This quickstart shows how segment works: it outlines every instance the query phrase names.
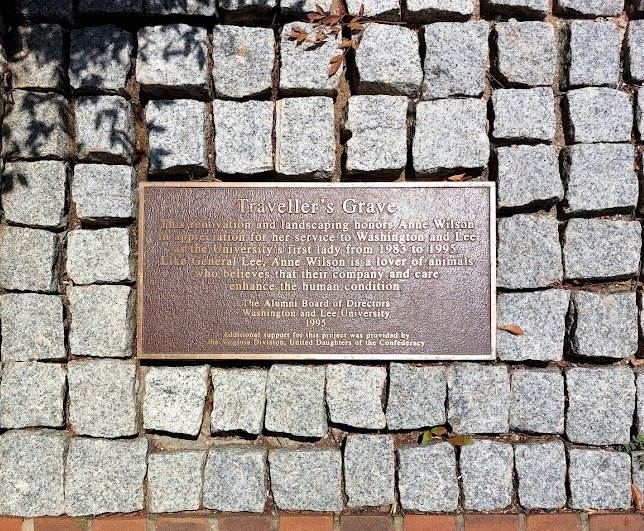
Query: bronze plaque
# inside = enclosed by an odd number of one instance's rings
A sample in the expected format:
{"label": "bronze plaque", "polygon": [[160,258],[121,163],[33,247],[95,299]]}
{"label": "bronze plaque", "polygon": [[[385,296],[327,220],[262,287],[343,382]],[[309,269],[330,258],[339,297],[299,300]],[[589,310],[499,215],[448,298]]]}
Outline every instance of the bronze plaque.
{"label": "bronze plaque", "polygon": [[141,183],[139,211],[138,354],[140,358],[211,359],[275,359],[382,360],[493,359],[495,355],[495,203],[494,183],[414,183],[324,184],[157,183]]}

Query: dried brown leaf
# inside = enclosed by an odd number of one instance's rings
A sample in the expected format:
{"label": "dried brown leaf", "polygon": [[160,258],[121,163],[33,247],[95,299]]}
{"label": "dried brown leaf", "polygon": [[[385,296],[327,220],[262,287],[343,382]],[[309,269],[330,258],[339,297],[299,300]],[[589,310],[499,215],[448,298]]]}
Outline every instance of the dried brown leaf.
{"label": "dried brown leaf", "polygon": [[342,66],[344,57],[342,56],[335,56],[341,58],[341,60],[337,60],[336,62],[331,62],[329,70],[329,77],[333,76],[340,68]]}
{"label": "dried brown leaf", "polygon": [[340,54],[341,55],[337,55],[331,58],[330,63],[331,64],[336,64],[334,63],[342,62],[344,59],[344,55]]}
{"label": "dried brown leaf", "polygon": [[514,335],[524,335],[525,333],[520,326],[516,325],[498,325],[497,328],[499,330],[508,332]]}
{"label": "dried brown leaf", "polygon": [[322,7],[320,5],[316,3],[315,8],[316,6],[316,10],[320,15],[324,15],[326,14]]}
{"label": "dried brown leaf", "polygon": [[359,11],[359,15],[362,16],[364,16],[365,11],[365,7],[363,3],[361,3]]}
{"label": "dried brown leaf", "polygon": [[630,362],[633,367],[639,367],[644,366],[644,359],[641,359],[633,357],[631,359],[630,357]]}
{"label": "dried brown leaf", "polygon": [[364,25],[356,22],[352,22],[347,25],[350,29],[358,31],[362,31],[364,29]]}
{"label": "dried brown leaf", "polygon": [[344,39],[340,45],[338,45],[338,48],[343,49],[348,48],[353,46],[353,43],[354,41],[348,39]]}
{"label": "dried brown leaf", "polygon": [[635,506],[638,511],[642,513],[644,503],[643,502],[643,497],[642,492],[637,485],[633,483],[631,486],[632,495]]}
{"label": "dried brown leaf", "polygon": [[238,55],[242,57],[244,57],[247,55],[248,51],[249,50],[245,47],[247,46],[242,46],[238,51]]}
{"label": "dried brown leaf", "polygon": [[461,181],[465,180],[466,176],[466,174],[457,174],[459,175],[454,175],[447,178],[448,181]]}

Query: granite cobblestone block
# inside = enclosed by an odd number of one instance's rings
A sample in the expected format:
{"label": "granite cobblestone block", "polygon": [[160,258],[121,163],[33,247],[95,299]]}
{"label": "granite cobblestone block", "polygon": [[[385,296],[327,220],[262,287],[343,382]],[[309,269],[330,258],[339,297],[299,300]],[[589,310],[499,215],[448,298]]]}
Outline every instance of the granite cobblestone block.
{"label": "granite cobblestone block", "polygon": [[176,15],[198,16],[207,17],[214,17],[217,15],[216,0],[182,0],[180,3],[175,0],[145,0],[145,9],[147,14],[163,16]]}
{"label": "granite cobblestone block", "polygon": [[565,389],[563,376],[558,370],[518,369],[511,372],[510,430],[531,433],[545,433],[562,434],[564,430]]}
{"label": "granite cobblestone block", "polygon": [[558,510],[564,508],[567,500],[565,483],[567,469],[564,443],[558,441],[551,442],[519,444],[515,446],[515,461],[519,484],[518,489],[519,502],[524,509],[543,509]]}
{"label": "granite cobblestone block", "polygon": [[213,407],[211,417],[211,429],[212,433],[223,432],[243,431],[250,434],[258,434],[262,431],[264,420],[268,371],[259,369],[229,369],[211,368],[211,378],[213,390]]}
{"label": "granite cobblestone block", "polygon": [[568,109],[569,131],[570,140],[575,143],[612,142],[630,142],[633,125],[633,107],[630,96],[625,92],[608,88],[593,87],[570,90],[566,96]]}
{"label": "granite cobblestone block", "polygon": [[604,86],[617,88],[620,66],[620,53],[619,30],[613,22],[607,21],[591,21],[575,20],[570,23],[567,80],[569,88],[584,86]]}
{"label": "granite cobblestone block", "polygon": [[644,20],[630,20],[628,26],[625,42],[626,61],[627,74],[631,82],[637,84],[644,84]]}
{"label": "granite cobblestone block", "polygon": [[406,5],[406,12],[407,18],[410,22],[419,23],[425,23],[434,21],[437,17],[455,20],[463,20],[468,18],[473,14],[475,1],[473,0],[410,0]]}
{"label": "granite cobblestone block", "polygon": [[547,0],[485,0],[484,4],[484,11],[493,14],[497,14],[509,16],[516,16],[520,18],[544,18],[549,12],[549,5]]}
{"label": "granite cobblestone block", "polygon": [[394,476],[395,472],[394,453],[394,441],[391,435],[354,434],[347,437],[344,449],[344,472],[345,490],[348,496],[347,507],[376,506],[390,505],[394,503]]}
{"label": "granite cobblestone block", "polygon": [[644,377],[642,377],[642,372],[636,371],[635,375],[636,379],[636,420],[635,424],[639,434],[644,430]]}
{"label": "granite cobblestone block", "polygon": [[401,4],[399,0],[347,0],[347,11],[353,15],[360,15],[361,6],[364,4],[364,16],[375,18],[379,20],[386,20],[397,21],[401,20]]}
{"label": "granite cobblestone block", "polygon": [[67,275],[78,285],[101,282],[112,283],[128,281],[133,279],[134,269],[133,257],[131,251],[129,228],[116,227],[103,229],[89,230],[81,229],[68,232],[67,241]]}
{"label": "granite cobblestone block", "polygon": [[320,5],[325,12],[331,12],[331,0],[322,0],[318,2],[314,0],[280,0],[279,4],[281,12],[287,17],[293,17],[302,18],[302,13],[306,13],[316,11],[316,6]]}
{"label": "granite cobblestone block", "polygon": [[559,0],[558,4],[558,10],[566,16],[594,17],[601,16],[619,16],[624,7],[624,0]]}
{"label": "granite cobblestone block", "polygon": [[552,89],[544,87],[529,89],[497,89],[492,96],[492,102],[494,117],[492,133],[495,139],[510,141],[532,141],[553,142],[555,134],[556,122],[554,107],[554,95]]}
{"label": "granite cobblestone block", "polygon": [[130,15],[143,14],[144,8],[144,0],[112,0],[108,3],[101,0],[79,0],[79,13],[87,15],[104,15],[117,14]]}
{"label": "granite cobblestone block", "polygon": [[65,82],[64,67],[65,59],[63,35],[62,28],[56,24],[38,24],[31,26],[22,26],[15,29],[8,41],[9,66],[12,73],[12,84],[14,88],[21,89],[52,90],[63,91]]}
{"label": "granite cobblestone block", "polygon": [[570,487],[569,507],[573,509],[580,509],[613,510],[620,509],[624,510],[630,508],[631,502],[631,460],[628,454],[603,450],[579,449],[568,449],[569,463],[568,475]]}
{"label": "granite cobblestone block", "polygon": [[460,472],[462,477],[463,505],[466,510],[481,511],[501,510],[511,504],[513,490],[512,479],[514,456],[512,445],[488,440],[476,440],[474,444],[461,448],[460,457]]}
{"label": "granite cobblestone block", "polygon": [[182,451],[180,452],[169,452],[151,453],[148,457],[148,507],[151,513],[161,513],[191,511],[197,510],[201,507],[202,493],[202,470],[205,459],[205,453],[201,451]]}
{"label": "granite cobblestone block", "polygon": [[[219,0],[217,4],[223,16],[229,15],[234,19],[242,19],[246,17],[252,18],[266,16],[271,9],[275,8],[277,4],[277,0]],[[322,4],[329,3],[323,0]],[[323,9],[326,6],[322,5]]]}
{"label": "granite cobblestone block", "polygon": [[73,0],[52,0],[48,2],[42,2],[39,0],[16,0],[15,5],[17,12],[28,19],[39,20],[53,20],[70,26],[74,21],[75,17],[74,15]]}

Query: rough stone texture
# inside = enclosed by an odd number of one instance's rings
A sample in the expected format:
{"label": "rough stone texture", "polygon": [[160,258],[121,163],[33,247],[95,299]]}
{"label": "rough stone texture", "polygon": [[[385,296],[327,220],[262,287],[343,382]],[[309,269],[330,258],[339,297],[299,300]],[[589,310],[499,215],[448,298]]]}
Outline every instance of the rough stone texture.
{"label": "rough stone texture", "polygon": [[625,41],[626,53],[626,63],[628,75],[632,83],[641,85],[644,84],[644,20],[631,20],[629,23]]}
{"label": "rough stone texture", "polygon": [[629,440],[635,405],[635,382],[632,370],[628,367],[611,367],[571,368],[566,371],[566,378],[568,398],[568,407],[566,425],[566,435],[571,442],[582,444],[601,445],[626,444]]}
{"label": "rough stone texture", "polygon": [[72,153],[72,147],[69,123],[69,103],[63,96],[53,93],[39,93],[20,90],[13,90],[12,95],[13,103],[5,104],[5,114],[2,126],[2,154],[6,159],[19,158],[29,159],[42,158],[65,159],[70,157]]}
{"label": "rough stone texture", "polygon": [[570,449],[568,453],[569,457],[569,468],[568,472],[570,488],[570,496],[569,507],[575,509],[597,509],[601,510],[614,509],[629,509],[631,504],[631,469],[630,456],[624,453],[600,450]]}
{"label": "rough stone texture", "polygon": [[99,223],[127,220],[136,217],[137,196],[136,191],[136,174],[133,168],[128,166],[89,164],[77,164],[74,168],[74,175],[71,192],[77,215],[81,221]]}
{"label": "rough stone texture", "polygon": [[475,444],[461,448],[460,459],[460,471],[462,478],[463,498],[463,505],[466,510],[483,511],[498,510],[506,508],[512,502],[512,494],[513,450],[512,445],[488,440],[476,440]]}
{"label": "rough stone texture", "polygon": [[[639,266],[640,252],[642,243],[640,222],[597,219],[573,219],[568,222],[564,235],[563,256],[566,279],[586,279],[631,277],[637,274]],[[610,245],[605,244],[610,241]]]}
{"label": "rough stone texture", "polygon": [[584,213],[622,210],[633,210],[637,205],[639,193],[639,183],[634,168],[635,147],[629,144],[582,144],[564,148],[562,168],[566,191],[564,209],[566,213],[579,215]]}
{"label": "rough stone texture", "polygon": [[271,482],[271,488],[276,506],[283,511],[301,511],[338,512],[342,510],[343,506],[341,490],[341,474],[342,462],[340,450],[311,448],[313,449],[297,450],[277,449],[269,451],[269,459]]}
{"label": "rough stone texture", "polygon": [[562,509],[566,503],[566,459],[564,443],[558,441],[553,442],[518,444],[515,448],[515,461],[519,483],[518,488],[519,502],[524,509]]}
{"label": "rough stone texture", "polygon": [[143,402],[144,429],[149,430],[181,434],[196,437],[199,433],[202,423],[207,390],[208,366],[203,365],[191,367],[150,367],[145,377],[145,394]]}
{"label": "rough stone texture", "polygon": [[178,2],[177,0],[145,0],[145,6],[147,14],[154,15],[171,15],[175,14],[182,15],[195,15],[207,17],[212,17],[217,15],[216,0],[182,0]]}
{"label": "rough stone texture", "polygon": [[398,453],[398,486],[400,493],[400,502],[403,509],[412,511],[435,512],[451,512],[456,511],[458,505],[459,489],[457,477],[455,449],[447,442],[417,447],[399,448]]}
{"label": "rough stone texture", "polygon": [[68,167],[65,163],[56,161],[39,161],[37,162],[22,162],[6,163],[2,176],[2,204],[7,221],[16,224],[55,228],[60,226],[65,221],[65,193],[68,171]]}
{"label": "rough stone texture", "polygon": [[644,429],[644,377],[642,377],[642,372],[636,372],[636,394],[637,398],[636,411],[636,428],[640,434]]}
{"label": "rough stone texture", "polygon": [[205,469],[204,490],[204,504],[206,508],[230,512],[248,512],[263,513],[267,498],[266,473],[266,459],[267,451],[262,448],[228,447],[213,447],[209,451]]}
{"label": "rough stone texture", "polygon": [[225,432],[242,431],[252,434],[260,434],[263,428],[266,397],[266,391],[268,371],[260,369],[228,369],[212,368],[211,373],[213,392],[213,407],[211,417],[211,432]]}
{"label": "rough stone texture", "polygon": [[385,94],[415,96],[418,92],[423,79],[423,73],[419,51],[418,35],[414,30],[401,26],[371,23],[367,27],[355,56],[359,80],[357,90],[361,94]]}
{"label": "rough stone texture", "polygon": [[644,489],[644,471],[642,468],[642,463],[644,463],[644,452],[640,451],[631,453],[632,461],[632,478],[633,482],[640,490]]}
{"label": "rough stone texture", "polygon": [[208,112],[206,104],[196,101],[181,99],[167,100],[150,101],[146,107],[146,117],[149,135],[150,151],[150,173],[191,172],[204,173],[208,167],[208,152],[209,122]]}
{"label": "rough stone texture", "polygon": [[12,87],[20,89],[63,90],[65,82],[64,67],[64,49],[62,28],[55,24],[38,24],[38,25],[18,27],[12,34],[8,42],[9,65],[12,72]]}
{"label": "rough stone texture", "polygon": [[144,7],[143,4],[143,0],[111,0],[107,2],[103,0],[80,0],[79,5],[79,12],[85,14],[99,15],[102,14],[113,14],[117,13],[122,14],[143,14]]}
{"label": "rough stone texture", "polygon": [[441,367],[426,366],[418,367],[411,365],[391,363],[389,373],[389,389],[386,412],[388,430],[411,430],[436,426],[444,424],[446,420],[445,403],[447,393],[445,368]]}
{"label": "rough stone texture", "polygon": [[13,294],[9,293],[0,297],[0,320],[2,341],[1,350],[1,357],[4,362],[13,361],[24,361],[41,359],[58,360],[66,358],[66,353],[64,341],[63,308],[61,298],[57,296],[25,293],[26,294]]}
{"label": "rough stone texture", "polygon": [[422,92],[423,99],[436,99],[457,96],[479,97],[485,89],[485,80],[488,57],[488,38],[489,28],[486,21],[471,21],[463,23],[436,23],[427,25],[423,27],[426,46],[424,65],[424,88]]}
{"label": "rough stone texture", "polygon": [[89,439],[76,437],[71,440],[67,456],[65,485],[66,513],[72,516],[92,515],[104,513],[125,513],[143,510],[145,498],[143,480],[146,475],[148,443],[146,438],[142,438],[126,441],[112,441],[100,439]]}
{"label": "rough stone texture", "polygon": [[637,131],[637,139],[641,141],[644,137],[644,92],[640,89],[637,94],[636,104],[635,111],[635,124]]}
{"label": "rough stone texture", "polygon": [[41,0],[16,0],[15,5],[17,11],[27,18],[38,20],[54,20],[66,24],[72,24],[74,20],[74,15],[73,0],[51,0],[44,2]]}
{"label": "rough stone texture", "polygon": [[136,375],[137,371],[135,362],[115,360],[88,360],[84,361],[70,361],[68,365],[69,405],[69,421],[76,434],[109,438],[137,435],[139,429],[139,415],[137,409],[137,395],[138,385]]}
{"label": "rough stone texture", "polygon": [[363,366],[344,364],[327,365],[326,374],[326,400],[331,422],[363,429],[383,429],[386,425],[386,418],[384,413],[382,400],[386,382],[387,373],[385,367]]}
{"label": "rough stone texture", "polygon": [[217,96],[223,98],[230,98],[257,97],[269,93],[272,86],[272,76],[275,60],[275,46],[273,30],[269,28],[255,28],[224,25],[215,25],[213,31],[213,73],[214,89]]}
{"label": "rough stone texture", "polygon": [[148,457],[148,507],[151,513],[177,512],[197,510],[201,507],[202,489],[202,470],[205,458],[205,453],[201,451],[183,451],[174,453],[151,453]]}
{"label": "rough stone texture", "polygon": [[489,157],[489,141],[486,133],[487,113],[485,101],[477,99],[445,99],[433,101],[422,101],[417,104],[416,113],[416,126],[412,151],[414,168],[418,177],[425,177],[449,170],[484,168],[487,164]]}
{"label": "rough stone texture", "polygon": [[90,161],[114,163],[131,163],[134,153],[134,135],[133,114],[129,103],[120,96],[88,96],[79,98],[76,102],[75,110],[76,140],[79,158],[84,161]]}
{"label": "rough stone texture", "polygon": [[326,97],[317,96],[302,98],[289,98],[278,100],[276,108],[275,149],[275,171],[284,178],[327,179],[331,177],[335,166],[335,136],[333,99]]}
{"label": "rough stone texture", "polygon": [[548,14],[549,10],[548,0],[484,0],[484,10],[491,13],[497,14],[527,17],[536,17],[543,18]]}
{"label": "rough stone texture", "polygon": [[0,231],[0,286],[8,290],[54,292],[58,287],[58,236],[54,233],[39,229],[34,229],[5,226]]}
{"label": "rough stone texture", "polygon": [[289,433],[296,436],[309,437],[325,437],[328,428],[326,416],[324,391],[325,385],[325,367],[319,366],[272,365],[269,371],[266,391],[267,395],[265,424],[266,430],[281,433]]}
{"label": "rough stone texture", "polygon": [[512,19],[508,22],[503,22],[495,24],[495,35],[498,52],[496,67],[503,81],[514,86],[536,86],[543,85],[550,86],[554,81],[557,59],[554,28],[550,23],[534,21],[520,22]]}
{"label": "rough stone texture", "polygon": [[69,297],[70,303],[71,322],[69,343],[72,356],[125,357],[132,357],[134,326],[133,322],[135,294],[129,286],[98,286],[76,286],[71,289]]}
{"label": "rough stone texture", "polygon": [[49,430],[27,431],[13,431],[4,432],[0,437],[0,497],[0,513],[25,517],[62,515],[65,511],[64,492],[64,460],[70,435],[64,432]]}
{"label": "rough stone texture", "polygon": [[572,142],[577,143],[608,142],[630,142],[633,125],[633,107],[630,96],[626,93],[614,89],[589,87],[569,91],[566,96],[567,100],[569,125],[568,133]]}
{"label": "rough stone texture", "polygon": [[182,24],[170,24],[165,26],[153,26],[140,29],[137,33],[138,45],[136,78],[146,93],[155,97],[207,97],[209,88],[208,57],[207,43],[208,37],[206,29]]}
{"label": "rough stone texture", "polygon": [[75,284],[90,284],[98,282],[119,282],[133,280],[134,266],[130,245],[130,234],[128,228],[104,228],[106,229],[88,230],[81,229],[70,231],[67,238],[67,273]]}
{"label": "rough stone texture", "polygon": [[268,11],[274,8],[277,4],[277,0],[218,0],[218,8],[225,13],[229,13],[234,17],[242,18],[245,16],[266,15]]}
{"label": "rough stone texture", "polygon": [[416,23],[429,22],[433,21],[438,16],[459,19],[469,18],[473,14],[474,8],[474,0],[411,0],[406,3],[406,18],[411,21]]}
{"label": "rough stone texture", "polygon": [[113,25],[105,25],[78,29],[71,32],[71,42],[69,72],[70,83],[73,89],[124,94],[127,78],[130,71],[130,59],[133,49],[133,35]]}
{"label": "rough stone texture", "polygon": [[66,373],[63,365],[37,362],[11,362],[3,364],[2,381],[0,385],[0,427],[5,428],[50,427],[62,427],[64,423],[64,408],[66,385]]}
{"label": "rough stone texture", "polygon": [[378,435],[354,434],[347,437],[344,450],[344,472],[345,490],[348,496],[347,507],[376,506],[390,505],[394,503],[394,475],[395,471],[394,454],[394,444],[392,435]]}
{"label": "rough stone texture", "polygon": [[269,101],[252,101],[240,102],[220,100],[215,100],[213,109],[214,115],[216,170],[223,173],[245,175],[273,171],[273,151],[272,138],[274,114],[274,103]]}
{"label": "rough stone texture", "polygon": [[620,63],[620,54],[619,31],[616,25],[609,21],[571,21],[570,26],[570,35],[567,82],[570,87],[587,85],[616,87],[618,82]]}
{"label": "rough stone texture", "polygon": [[510,383],[507,368],[503,366],[496,366],[468,363],[457,363],[448,367],[447,372],[448,398],[447,410],[448,420],[454,432],[462,434],[475,433],[504,433],[508,431],[508,423],[510,400]]}
{"label": "rough stone texture", "polygon": [[544,287],[562,280],[563,275],[561,246],[559,240],[559,223],[555,218],[546,216],[520,214],[511,217],[499,219],[497,226],[498,234],[497,259],[498,263],[497,274],[497,286],[514,289]]}
{"label": "rough stone texture", "polygon": [[386,20],[399,21],[401,18],[401,5],[399,0],[347,0],[347,10],[350,14],[359,15],[361,7],[364,4],[364,16],[375,18],[381,20]]}
{"label": "rough stone texture", "polygon": [[551,433],[560,434],[564,432],[564,414],[565,398],[564,377],[558,370],[517,369],[511,372],[510,430],[531,433]]}
{"label": "rough stone texture", "polygon": [[[281,12],[288,17],[293,17],[294,16],[301,20],[302,17],[301,13],[315,12],[318,4],[327,13],[331,11],[331,0],[321,0],[319,3],[314,0],[280,0],[279,4]],[[270,0],[266,3],[273,5]]]}
{"label": "rough stone texture", "polygon": [[520,141],[539,141],[552,142],[554,139],[556,123],[554,108],[554,95],[552,89],[548,87],[529,89],[501,89],[495,90],[492,99],[494,118],[492,134],[497,139]]}
{"label": "rough stone texture", "polygon": [[591,17],[598,16],[619,16],[624,8],[624,0],[558,0],[557,6],[562,13],[569,16],[587,16]]}

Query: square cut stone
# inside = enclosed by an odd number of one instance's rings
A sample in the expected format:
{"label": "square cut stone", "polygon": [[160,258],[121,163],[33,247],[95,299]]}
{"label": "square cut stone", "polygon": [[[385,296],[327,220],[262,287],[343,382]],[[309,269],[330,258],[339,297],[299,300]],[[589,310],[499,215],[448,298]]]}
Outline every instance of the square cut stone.
{"label": "square cut stone", "polygon": [[74,13],[73,0],[50,0],[46,2],[42,2],[42,0],[16,0],[15,7],[20,14],[26,18],[36,20],[54,20],[62,23],[66,25],[71,25],[74,21]]}
{"label": "square cut stone", "polygon": [[518,369],[511,372],[510,430],[531,433],[545,433],[562,434],[564,430],[564,408],[565,396],[563,375],[557,370]]}
{"label": "square cut stone", "polygon": [[211,429],[212,433],[242,431],[251,434],[260,434],[263,428],[266,398],[266,391],[268,371],[260,369],[227,369],[211,368],[211,375],[213,394],[213,407],[211,417]]}
{"label": "square cut stone", "polygon": [[130,236],[128,228],[104,228],[106,229],[86,230],[82,229],[70,231],[68,235],[67,262],[67,273],[75,284],[90,284],[98,282],[114,283],[132,280],[134,271],[133,259],[130,246]]}
{"label": "square cut stone", "polygon": [[134,308],[135,292],[129,286],[116,286],[97,285],[93,286],[73,286],[69,295],[71,316],[70,339],[70,348],[72,356],[90,356],[123,358],[132,356],[134,329]]}
{"label": "square cut stone", "polygon": [[61,26],[54,24],[37,24],[39,25],[17,27],[8,43],[9,64],[12,74],[12,87],[19,89],[56,90],[64,90],[65,81],[63,32]]}
{"label": "square cut stone", "polygon": [[84,164],[77,164],[74,168],[74,177],[72,183],[71,193],[77,215],[81,221],[95,223],[106,223],[132,219],[136,217],[136,208],[137,202],[136,185],[137,181],[134,167],[118,165]]}
{"label": "square cut stone", "polygon": [[62,427],[64,423],[64,407],[66,387],[66,373],[63,365],[58,364],[35,362],[9,362],[4,364],[0,386],[0,427],[5,428],[51,427]]}
{"label": "square cut stone", "polygon": [[391,435],[378,435],[356,434],[347,436],[344,451],[344,468],[345,488],[348,498],[347,507],[376,506],[390,505],[394,503],[394,475],[395,471],[394,456],[394,443]]}
{"label": "square cut stone", "polygon": [[568,59],[567,84],[570,88],[584,85],[617,87],[620,67],[620,52],[619,29],[612,21],[583,21],[577,20],[570,23],[570,35]]}
{"label": "square cut stone", "polygon": [[207,390],[208,366],[203,365],[191,367],[150,367],[145,377],[145,393],[143,401],[143,407],[144,429],[149,430],[187,435],[191,437],[197,437],[201,429]]}
{"label": "square cut stone", "polygon": [[416,127],[412,150],[414,168],[418,177],[432,177],[443,173],[482,168],[488,164],[489,156],[489,142],[486,130],[487,124],[487,113],[485,101],[468,97],[467,99],[447,99],[418,102],[416,110]]}
{"label": "square cut stone", "polygon": [[433,22],[438,18],[442,18],[454,20],[466,20],[473,14],[475,1],[473,0],[409,0],[406,4],[406,19],[414,23],[422,23]]}
{"label": "square cut stone", "polygon": [[548,0],[483,0],[483,9],[484,13],[489,13],[494,15],[509,16],[514,16],[526,18],[544,18],[549,12],[549,5]]}
{"label": "square cut stone", "polygon": [[641,141],[644,139],[644,91],[641,87],[637,93],[635,112],[635,124],[637,131],[637,139]]}
{"label": "square cut stone", "polygon": [[359,79],[357,88],[358,94],[382,94],[416,96],[423,80],[423,74],[419,50],[419,42],[417,32],[402,26],[371,23],[367,25],[359,47],[355,54],[356,65]]}
{"label": "square cut stone", "polygon": [[628,221],[597,219],[572,219],[568,223],[564,233],[563,255],[565,275],[567,279],[629,278],[638,274],[642,241],[641,232],[641,224],[637,221]]}
{"label": "square cut stone", "polygon": [[353,15],[360,15],[361,6],[364,4],[363,16],[374,18],[381,20],[400,21],[401,19],[401,5],[399,0],[347,0],[347,12]]}
{"label": "square cut stone", "polygon": [[554,108],[554,95],[552,89],[548,87],[540,87],[531,89],[499,89],[495,91],[492,97],[493,113],[494,111],[493,134],[495,139],[518,141],[539,141],[552,142],[554,139],[556,123]]}
{"label": "square cut stone", "polygon": [[460,471],[462,478],[463,497],[464,497],[463,505],[466,510],[477,511],[485,511],[500,510],[506,508],[512,501],[513,445],[487,440],[476,440],[474,444],[461,448],[460,457]]}
{"label": "square cut stone", "polygon": [[137,409],[137,396],[138,386],[135,362],[116,360],[87,360],[85,361],[71,361],[68,365],[69,397],[69,420],[75,434],[109,438],[133,436],[139,433],[139,415]]}
{"label": "square cut stone", "polygon": [[79,0],[79,12],[83,14],[89,15],[124,14],[135,14],[142,15],[144,11],[144,0],[111,0],[108,2],[101,0]]}
{"label": "square cut stone", "polygon": [[61,227],[65,219],[65,193],[68,173],[69,169],[66,163],[57,161],[38,161],[36,162],[7,162],[2,173],[2,204],[7,221],[17,224],[51,228]]}
{"label": "square cut stone", "polygon": [[557,5],[559,12],[566,16],[590,17],[605,16],[619,16],[624,8],[624,0],[558,0]]}
{"label": "square cut stone", "polygon": [[[644,429],[644,378],[642,374],[641,370],[636,370],[636,395],[637,399],[636,408],[636,420],[635,427],[640,434]],[[640,323],[642,318],[640,313]]]}
{"label": "square cut stone", "polygon": [[134,153],[134,135],[133,114],[129,103],[122,96],[86,96],[77,99],[75,108],[76,140],[79,158],[84,161],[89,161],[113,163],[131,163]]}
{"label": "square cut stone", "polygon": [[[626,53],[626,65],[629,79],[632,83],[641,85],[644,84],[644,20],[631,20],[629,23],[625,41]],[[644,4],[641,6],[644,8]]]}
{"label": "square cut stone", "polygon": [[45,230],[5,226],[0,231],[0,286],[7,290],[53,292],[58,289],[58,251],[59,243],[57,234]]}
{"label": "square cut stone", "polygon": [[526,509],[550,509],[554,510],[564,508],[567,500],[565,483],[567,469],[564,443],[558,441],[551,442],[519,444],[515,446],[515,461],[519,483],[518,494],[521,506]]}
{"label": "square cut stone", "polygon": [[202,471],[205,459],[205,453],[201,451],[184,451],[176,452],[151,453],[148,457],[148,496],[149,512],[154,513],[164,513],[197,510],[201,507],[202,491]]}
{"label": "square cut stone", "polygon": [[147,15],[187,15],[194,16],[213,17],[217,15],[216,3],[215,0],[145,0],[145,7]]}
{"label": "square cut stone", "polygon": [[228,15],[235,20],[241,19],[242,20],[247,17],[255,18],[258,17],[265,17],[268,13],[271,10],[277,6],[277,0],[218,0],[218,8],[223,11],[222,15],[225,17]]}
{"label": "square cut stone", "polygon": [[609,88],[588,87],[569,91],[566,95],[569,121],[568,133],[572,143],[614,142],[630,142],[633,126],[633,107],[630,96],[624,92]]}

